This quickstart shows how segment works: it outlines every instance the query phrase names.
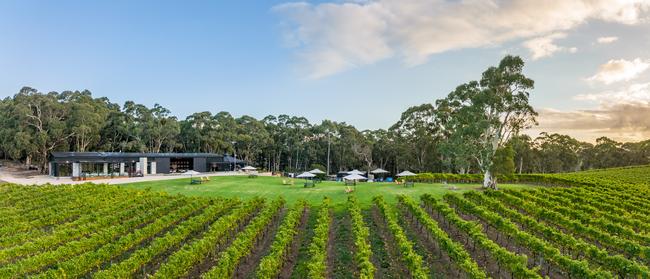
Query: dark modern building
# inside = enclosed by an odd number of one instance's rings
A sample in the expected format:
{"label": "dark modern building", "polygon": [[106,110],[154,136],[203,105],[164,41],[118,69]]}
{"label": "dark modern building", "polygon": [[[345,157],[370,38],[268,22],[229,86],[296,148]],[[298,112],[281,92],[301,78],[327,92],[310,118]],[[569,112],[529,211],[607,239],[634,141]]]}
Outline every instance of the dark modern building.
{"label": "dark modern building", "polygon": [[206,172],[229,171],[234,169],[236,165],[240,167],[244,165],[244,161],[229,156],[209,153],[133,153],[111,152],[52,152],[50,163],[50,175],[57,177],[109,176],[127,176],[157,174],[180,173],[192,170],[199,172]]}

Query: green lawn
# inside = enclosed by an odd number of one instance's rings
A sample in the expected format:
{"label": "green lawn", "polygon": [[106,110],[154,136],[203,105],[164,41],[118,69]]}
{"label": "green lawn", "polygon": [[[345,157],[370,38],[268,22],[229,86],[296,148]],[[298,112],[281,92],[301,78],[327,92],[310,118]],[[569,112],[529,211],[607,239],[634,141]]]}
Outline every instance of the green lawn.
{"label": "green lawn", "polygon": [[[249,178],[245,176],[225,176],[221,177],[210,177],[211,181],[200,185],[190,185],[190,178],[134,183],[122,185],[127,188],[145,189],[149,188],[156,191],[162,191],[172,194],[180,194],[192,196],[221,197],[235,197],[246,199],[255,197],[274,198],[282,195],[290,203],[303,198],[313,205],[319,205],[324,196],[328,196],[336,203],[346,202],[347,195],[344,190],[346,186],[342,183],[326,181],[318,184],[313,188],[303,188],[303,180],[295,179],[295,185],[282,185],[282,178],[274,177],[267,177]],[[362,204],[369,205],[373,196],[382,195],[390,202],[394,201],[397,195],[404,194],[417,199],[421,194],[428,193],[441,198],[447,192],[461,193],[467,191],[480,188],[478,184],[454,184],[459,190],[448,190],[451,185],[416,183],[414,188],[405,188],[401,185],[397,185],[393,183],[358,183],[355,193]],[[501,188],[515,188],[534,187],[528,185],[500,184]]]}

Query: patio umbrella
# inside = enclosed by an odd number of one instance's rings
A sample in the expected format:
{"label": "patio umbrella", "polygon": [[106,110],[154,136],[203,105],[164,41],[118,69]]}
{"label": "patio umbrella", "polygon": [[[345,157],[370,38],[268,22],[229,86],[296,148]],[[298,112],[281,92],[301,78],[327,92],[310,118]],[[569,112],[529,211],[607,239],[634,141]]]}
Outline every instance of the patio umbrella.
{"label": "patio umbrella", "polygon": [[401,177],[408,176],[415,176],[416,174],[409,171],[404,171],[400,173],[395,176]]}
{"label": "patio umbrella", "polygon": [[192,177],[192,176],[196,175],[200,175],[202,173],[193,170],[189,170],[185,172],[184,171],[183,175],[189,175],[190,177],[191,179]]}
{"label": "patio umbrella", "polygon": [[247,171],[252,171],[257,170],[257,168],[250,166],[246,166],[241,169]]}
{"label": "patio umbrella", "polygon": [[[383,179],[388,172],[389,174],[389,172],[383,169],[379,168],[376,169],[369,172],[376,176],[381,176],[383,181]],[[382,180],[377,180],[380,181]]]}
{"label": "patio umbrella", "polygon": [[345,180],[367,180],[367,178],[363,176],[356,174],[351,174],[342,178]]}
{"label": "patio umbrella", "polygon": [[349,172],[347,172],[348,174],[353,175],[353,174],[360,175],[364,174],[364,173],[356,169],[353,170]]}
{"label": "patio umbrella", "polygon": [[308,172],[304,172],[295,177],[299,178],[303,178],[307,179],[308,178],[312,178],[316,176],[315,174]]}
{"label": "patio umbrella", "polygon": [[316,174],[322,174],[326,173],[324,172],[319,169],[314,169],[310,171],[309,172],[309,173]]}

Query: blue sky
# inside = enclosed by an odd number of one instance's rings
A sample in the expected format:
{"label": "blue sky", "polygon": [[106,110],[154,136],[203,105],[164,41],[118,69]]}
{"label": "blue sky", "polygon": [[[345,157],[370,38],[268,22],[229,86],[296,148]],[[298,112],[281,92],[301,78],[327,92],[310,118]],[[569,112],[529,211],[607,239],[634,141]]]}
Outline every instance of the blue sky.
{"label": "blue sky", "polygon": [[91,90],[95,96],[105,96],[118,103],[131,100],[148,105],[159,103],[181,118],[198,111],[228,111],[237,116],[246,114],[260,118],[270,114],[287,114],[305,116],[313,122],[328,119],[350,123],[361,129],[388,128],[407,107],[442,98],[461,83],[478,78],[484,69],[495,64],[506,54],[520,55],[527,61],[526,73],[537,82],[531,97],[532,103],[540,112],[540,125],[532,134],[543,130],[570,134],[587,141],[604,134],[623,141],[650,138],[650,105],[650,27],[648,23],[649,2],[621,3],[598,1],[499,1],[489,4],[471,1],[414,0],[342,1],[300,3],[276,1],[1,1],[0,9],[0,97],[11,96],[23,86],[31,86],[42,91]]}

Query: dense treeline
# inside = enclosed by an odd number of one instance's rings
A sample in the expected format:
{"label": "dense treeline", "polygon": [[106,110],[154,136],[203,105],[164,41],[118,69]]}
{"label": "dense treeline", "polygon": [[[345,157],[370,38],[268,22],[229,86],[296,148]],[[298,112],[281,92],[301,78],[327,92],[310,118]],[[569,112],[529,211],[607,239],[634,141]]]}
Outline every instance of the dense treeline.
{"label": "dense treeline", "polygon": [[201,152],[234,154],[256,166],[273,171],[296,171],[319,167],[331,173],[354,168],[367,170],[378,166],[394,173],[406,169],[418,172],[484,173],[484,187],[495,187],[495,175],[536,172],[541,173],[565,172],[596,168],[615,167],[650,163],[650,140],[636,143],[622,143],[603,137],[594,144],[582,142],[565,135],[543,133],[534,139],[521,132],[536,124],[536,113],[528,101],[534,82],[523,74],[524,61],[515,56],[505,56],[498,66],[488,68],[478,80],[460,85],[446,97],[432,103],[408,108],[396,123],[387,129],[360,131],[347,123],[325,120],[320,123],[310,123],[306,118],[286,115],[270,116],[260,119],[244,115],[237,118],[226,112],[197,112],[180,121],[167,109],[157,104],[151,108],[129,101],[121,106],[104,97],[95,99],[89,90],[42,93],[26,86],[13,96],[0,101],[0,156],[37,166],[42,172],[46,172],[48,155],[53,151]]}
{"label": "dense treeline", "polygon": [[[44,168],[49,153],[55,151],[187,152],[208,152],[233,154],[266,169],[277,171],[305,170],[317,164],[326,169],[329,148],[331,172],[353,168],[381,167],[393,171],[408,169],[420,172],[443,172],[466,173],[478,172],[477,164],[470,162],[466,165],[455,165],[446,149],[454,148],[446,139],[432,136],[436,128],[431,124],[436,110],[432,104],[426,104],[410,108],[403,113],[400,120],[388,129],[359,131],[351,125],[326,120],[317,124],[310,123],[306,118],[285,115],[269,116],[259,120],[249,116],[235,117],[226,112],[217,113],[203,112],[193,114],[180,121],[167,109],[157,104],[151,108],[131,102],[120,105],[112,103],[106,98],[94,98],[89,91],[71,91],[42,93],[26,86],[18,94],[0,101],[0,154],[5,158],[18,160]],[[540,172],[547,173],[643,164],[650,163],[650,140],[636,143],[622,143],[603,137],[594,144],[582,142],[565,135],[543,133],[537,139],[524,135],[512,137],[506,149],[511,149],[510,156],[516,173]]]}

